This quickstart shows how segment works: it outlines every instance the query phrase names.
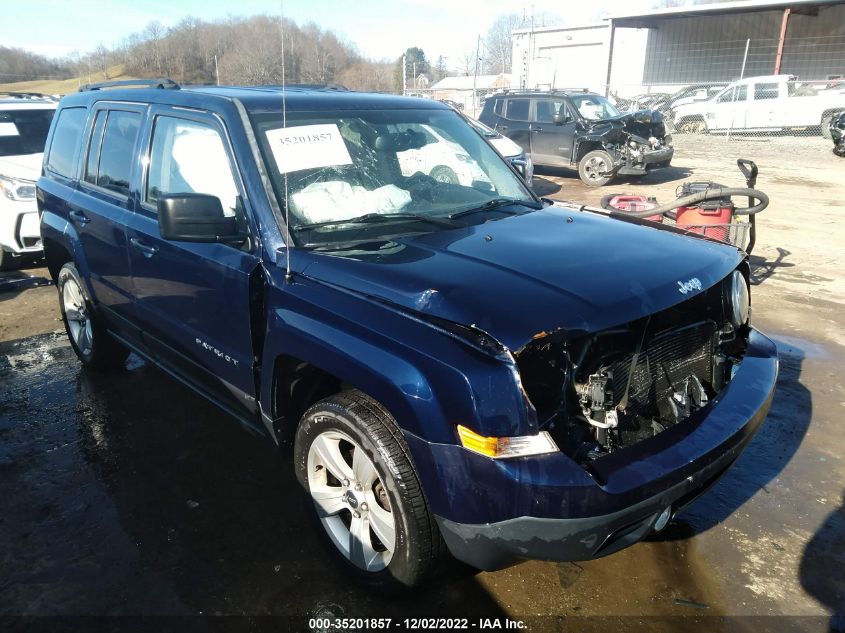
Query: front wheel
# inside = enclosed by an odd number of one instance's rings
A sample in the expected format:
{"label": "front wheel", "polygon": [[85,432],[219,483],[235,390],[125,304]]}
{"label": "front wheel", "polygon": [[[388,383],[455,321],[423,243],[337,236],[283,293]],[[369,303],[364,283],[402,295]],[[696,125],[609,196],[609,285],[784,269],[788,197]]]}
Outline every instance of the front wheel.
{"label": "front wheel", "polygon": [[93,369],[104,370],[122,366],[130,352],[112,337],[101,323],[85,290],[80,276],[74,264],[66,263],[59,271],[57,283],[62,318],[72,347],[83,365]]}
{"label": "front wheel", "polygon": [[613,175],[608,173],[613,169],[613,161],[609,153],[603,150],[594,150],[584,155],[578,164],[578,172],[581,179],[587,186],[596,187],[603,186],[609,183],[612,179]]}
{"label": "front wheel", "polygon": [[296,432],[294,452],[297,478],[308,495],[319,530],[325,535],[329,548],[346,569],[372,588],[388,590],[417,586],[430,576],[444,558],[445,547],[427,504],[401,432],[390,414],[377,402],[359,391],[348,391],[330,397],[314,405],[305,413]]}

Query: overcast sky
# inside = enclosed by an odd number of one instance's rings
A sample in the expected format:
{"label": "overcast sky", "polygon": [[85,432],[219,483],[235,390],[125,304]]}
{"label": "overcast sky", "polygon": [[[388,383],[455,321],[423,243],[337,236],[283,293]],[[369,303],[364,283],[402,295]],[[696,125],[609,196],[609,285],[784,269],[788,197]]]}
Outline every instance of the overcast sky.
{"label": "overcast sky", "polygon": [[461,54],[473,47],[478,34],[483,35],[497,16],[510,12],[547,12],[561,15],[570,25],[595,21],[604,15],[633,12],[646,9],[654,4],[654,0],[595,0],[584,2],[553,0],[535,0],[528,2],[508,0],[317,0],[146,0],[30,0],[4,3],[3,17],[0,21],[0,44],[19,47],[50,56],[62,56],[72,51],[88,52],[100,43],[112,47],[154,19],[169,27],[190,14],[205,20],[224,18],[230,15],[279,14],[284,6],[284,15],[301,24],[312,20],[323,28],[332,30],[357,46],[362,55],[377,59],[395,59],[408,46],[420,46],[433,62],[439,54],[449,58],[448,66],[457,65]]}

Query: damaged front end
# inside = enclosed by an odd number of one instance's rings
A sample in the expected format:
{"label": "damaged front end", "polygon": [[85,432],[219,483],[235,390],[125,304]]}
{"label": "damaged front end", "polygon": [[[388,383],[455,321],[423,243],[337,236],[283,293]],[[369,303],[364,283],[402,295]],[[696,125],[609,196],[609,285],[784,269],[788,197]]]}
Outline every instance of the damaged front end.
{"label": "damaged front end", "polygon": [[580,156],[586,153],[582,148],[595,148],[599,146],[607,152],[613,160],[613,167],[607,175],[642,175],[652,170],[670,166],[674,151],[671,142],[671,136],[667,135],[662,114],[656,111],[642,110],[610,119],[593,122],[579,141],[579,149],[576,155]]}
{"label": "damaged front end", "polygon": [[549,432],[562,451],[583,466],[606,455],[646,440],[682,422],[698,411],[707,407],[731,379],[744,356],[749,329],[745,322],[736,318],[732,302],[737,301],[734,287],[739,277],[746,284],[747,275],[738,273],[674,307],[611,329],[577,336],[561,332],[539,335],[515,354],[523,386],[537,412],[540,428]]}

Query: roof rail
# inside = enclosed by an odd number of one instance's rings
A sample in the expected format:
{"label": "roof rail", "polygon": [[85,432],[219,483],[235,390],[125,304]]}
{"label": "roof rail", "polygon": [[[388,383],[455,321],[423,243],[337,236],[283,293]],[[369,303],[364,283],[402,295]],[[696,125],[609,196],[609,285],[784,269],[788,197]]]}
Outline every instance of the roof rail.
{"label": "roof rail", "polygon": [[172,80],[167,78],[158,78],[154,79],[136,79],[104,82],[87,84],[83,85],[79,88],[79,92],[94,91],[106,88],[133,87],[144,87],[158,89],[180,89],[179,84]]}
{"label": "roof rail", "polygon": [[502,88],[500,93],[509,94],[542,93],[555,94],[560,94],[576,92],[587,93],[591,91],[585,87],[578,87],[576,88]]}
{"label": "roof rail", "polygon": [[[348,88],[340,84],[328,83],[286,83],[284,89],[306,90],[346,91],[345,92],[351,91]],[[282,84],[259,84],[261,85],[245,86],[246,88],[263,89],[282,89]]]}

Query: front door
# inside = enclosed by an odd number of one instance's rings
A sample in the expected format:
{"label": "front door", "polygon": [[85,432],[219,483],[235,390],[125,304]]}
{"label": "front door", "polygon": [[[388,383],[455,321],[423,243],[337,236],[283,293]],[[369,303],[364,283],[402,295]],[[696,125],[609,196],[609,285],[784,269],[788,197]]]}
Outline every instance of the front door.
{"label": "front door", "polygon": [[246,231],[248,208],[224,126],[215,116],[158,106],[154,109],[145,130],[147,170],[140,178],[138,209],[127,231],[132,279],[138,318],[147,347],[165,364],[235,414],[249,420],[257,410],[250,308],[251,275],[257,274],[260,259],[245,245],[168,241],[161,238],[157,216],[157,199],[164,194],[199,193],[214,195],[219,198],[226,213],[237,217]]}
{"label": "front door", "polygon": [[[534,100],[534,105],[531,126],[531,149],[532,159],[535,163],[558,166],[568,166],[572,159],[573,143],[575,132],[575,120],[563,99],[538,98]],[[563,116],[563,121],[559,124],[555,124],[554,115],[559,113]]]}

